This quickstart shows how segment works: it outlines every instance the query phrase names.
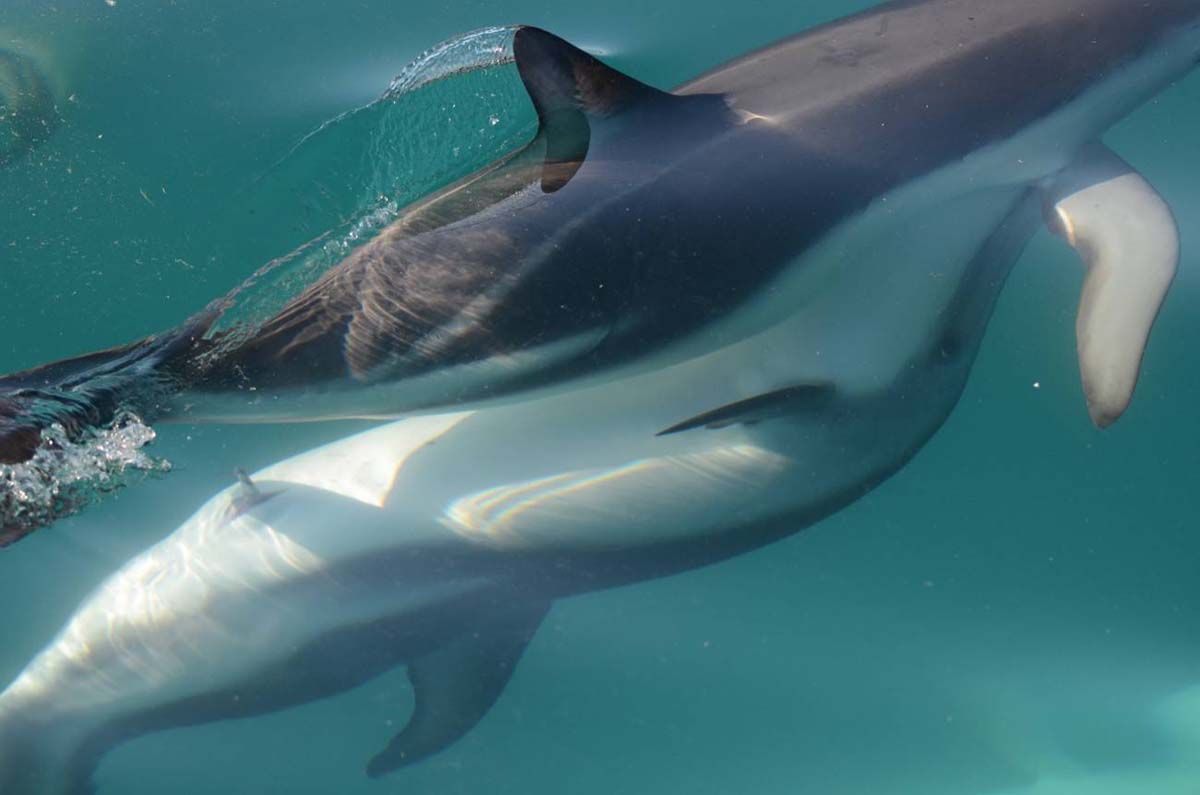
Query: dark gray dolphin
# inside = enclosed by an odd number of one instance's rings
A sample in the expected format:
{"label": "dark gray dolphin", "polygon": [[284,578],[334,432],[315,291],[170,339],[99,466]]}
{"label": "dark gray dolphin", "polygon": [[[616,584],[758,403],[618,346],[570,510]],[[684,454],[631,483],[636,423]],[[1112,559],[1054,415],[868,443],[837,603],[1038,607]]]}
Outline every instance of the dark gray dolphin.
{"label": "dark gray dolphin", "polygon": [[[440,277],[423,288],[437,293],[457,272],[491,318],[492,302],[519,311],[541,294],[568,301],[618,286],[621,322],[563,319],[571,335],[602,325],[603,339],[588,351],[621,350],[632,361],[640,338],[667,349],[702,339],[669,367],[644,367],[528,398],[404,418],[241,477],[172,534],[112,574],[0,697],[0,793],[11,795],[81,794],[108,749],[148,732],[270,711],[339,693],[403,664],[414,684],[417,707],[406,726],[367,765],[377,776],[423,759],[461,738],[494,704],[553,600],[711,564],[787,536],[855,500],[903,466],[944,422],[959,398],[1003,282],[1030,236],[1046,221],[1080,252],[1089,270],[1077,328],[1088,406],[1099,425],[1115,419],[1129,398],[1150,324],[1173,274],[1179,246],[1171,214],[1147,182],[1096,140],[1112,122],[1195,65],[1200,55],[1200,2],[1099,0],[927,0],[889,4],[744,57],[681,88],[682,117],[715,137],[683,140],[678,151],[638,137],[640,128],[666,135],[663,106],[633,109],[626,80],[544,32],[523,28],[515,50],[535,55],[546,75],[529,81],[543,117],[542,147],[420,205],[392,231],[400,242],[431,234],[422,253]],[[503,230],[508,252],[531,269],[478,275],[454,245],[432,207]],[[287,317],[342,317],[342,343],[359,312],[351,307],[325,313],[312,302],[344,289],[333,285],[303,298],[238,355],[247,363],[292,355],[269,339],[320,339],[326,326],[307,319],[288,331]],[[525,277],[552,262],[569,240],[572,251],[612,257],[578,262],[584,274],[608,267],[624,281],[572,285],[548,272],[539,290],[513,304]],[[442,370],[490,350],[484,330],[439,320]],[[356,258],[337,274],[357,296],[390,270],[382,253]],[[97,358],[124,356],[117,373],[173,361],[151,342]],[[519,218],[569,206],[537,247]],[[519,316],[533,327],[561,328],[552,304],[537,303]],[[721,261],[684,246],[690,234],[714,247]],[[419,353],[399,348],[393,366],[414,367]],[[481,210],[470,204],[474,184],[491,185]],[[520,190],[501,189],[501,174],[523,174]],[[186,334],[167,338],[185,355],[192,343]],[[388,318],[404,318],[400,304],[388,303]]]}
{"label": "dark gray dolphin", "polygon": [[[516,30],[513,57],[541,121],[538,135],[526,148],[406,209],[396,221],[260,326],[217,335],[208,331],[221,305],[173,331],[121,348],[1,378],[0,461],[24,461],[46,422],[57,418],[74,427],[104,422],[121,403],[152,419],[258,421],[400,416],[407,413],[666,366],[764,330],[793,312],[802,296],[779,298],[819,269],[810,254],[895,191],[964,160],[1028,138],[1023,157],[1008,164],[1013,184],[1036,187],[1075,163],[1100,132],[1188,66],[1196,0],[1154,0],[1144,7],[1117,0],[1078,0],[1035,5],[1009,2],[895,3],[807,33],[737,60],[667,93],[617,72],[560,39],[531,27]],[[942,192],[971,190],[965,181]],[[1052,139],[1032,142],[1044,127]]]}

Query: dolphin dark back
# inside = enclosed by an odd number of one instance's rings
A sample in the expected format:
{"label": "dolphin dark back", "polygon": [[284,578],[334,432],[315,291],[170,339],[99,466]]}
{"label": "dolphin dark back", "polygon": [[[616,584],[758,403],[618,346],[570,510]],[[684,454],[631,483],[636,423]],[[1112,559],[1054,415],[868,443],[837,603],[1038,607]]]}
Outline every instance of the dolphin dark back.
{"label": "dolphin dark back", "polygon": [[[426,405],[473,400],[630,361],[725,315],[778,273],[789,257],[891,189],[1034,125],[1148,53],[1166,37],[1200,20],[1200,0],[1063,0],[922,0],[894,3],[777,43],[716,69],[678,89],[674,98],[620,74],[549,34],[523,27],[515,40],[516,61],[541,117],[547,164],[570,161],[567,178],[555,175],[553,189],[522,200],[519,213],[482,201],[474,214],[433,230],[392,235],[311,290],[205,377],[206,388],[221,391],[235,373],[260,389],[320,378],[373,382],[410,379],[448,367],[497,359],[574,338],[580,350],[533,373],[501,373],[483,385],[421,402]],[[555,156],[554,114],[544,112],[542,95],[582,99],[602,106],[602,112],[575,124],[565,156]],[[765,124],[734,123],[714,103],[687,105],[679,97],[720,99],[740,112],[767,117]],[[457,191],[489,193],[493,175]],[[1061,140],[1065,157],[1087,141]],[[1111,107],[1113,122],[1131,107]],[[410,290],[413,274],[424,287]]]}
{"label": "dolphin dark back", "polygon": [[[1200,0],[910,0],[885,4],[749,53],[677,88],[679,94],[722,92],[743,110],[766,116],[793,132],[816,156],[850,165],[872,183],[868,191],[875,193],[1014,134],[1051,114],[1121,68],[1130,65],[1174,33],[1200,25]],[[1131,107],[1112,107],[1112,121],[1130,111]]]}

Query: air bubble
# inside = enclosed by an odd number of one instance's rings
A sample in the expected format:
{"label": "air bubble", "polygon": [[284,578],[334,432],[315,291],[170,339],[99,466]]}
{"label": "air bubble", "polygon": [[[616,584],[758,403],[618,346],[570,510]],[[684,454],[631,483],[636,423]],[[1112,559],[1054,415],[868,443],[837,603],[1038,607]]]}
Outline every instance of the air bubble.
{"label": "air bubble", "polygon": [[42,431],[40,444],[32,457],[23,463],[0,465],[0,546],[6,546],[40,527],[78,511],[100,496],[124,487],[134,474],[164,473],[172,469],[169,461],[151,456],[143,449],[155,439],[157,433],[132,413],[125,412],[118,415],[108,426],[89,430],[74,438],[59,424],[53,424]]}

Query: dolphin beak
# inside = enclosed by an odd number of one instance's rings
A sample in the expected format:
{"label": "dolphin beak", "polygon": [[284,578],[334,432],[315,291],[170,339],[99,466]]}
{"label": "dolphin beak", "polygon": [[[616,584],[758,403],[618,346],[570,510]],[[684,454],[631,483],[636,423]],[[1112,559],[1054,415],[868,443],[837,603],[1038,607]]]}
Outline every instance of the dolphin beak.
{"label": "dolphin beak", "polygon": [[1167,204],[1143,177],[1107,150],[1093,149],[1086,160],[1064,172],[1055,188],[1050,226],[1077,251],[1086,269],[1076,324],[1077,345],[1082,383],[1091,419],[1097,427],[1106,428],[1116,421],[1129,406],[1138,378],[1145,348],[1154,322],[1175,275],[1179,256],[1179,238],[1175,220]]}

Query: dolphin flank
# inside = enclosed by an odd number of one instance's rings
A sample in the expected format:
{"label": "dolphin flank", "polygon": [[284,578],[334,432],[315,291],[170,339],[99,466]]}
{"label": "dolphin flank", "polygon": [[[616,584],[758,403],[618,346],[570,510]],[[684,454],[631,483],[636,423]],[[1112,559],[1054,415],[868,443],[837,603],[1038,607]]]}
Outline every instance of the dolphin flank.
{"label": "dolphin flank", "polygon": [[205,367],[191,359],[206,343],[204,319],[156,339],[8,378],[9,402],[34,401],[50,381],[101,406],[137,380],[174,379],[153,398],[168,415],[180,394],[252,416],[260,408],[229,386],[234,361],[263,389],[294,390],[295,405],[430,406],[454,394],[579,382],[527,396],[404,418],[246,475],[100,585],[0,697],[0,794],[81,795],[110,748],[153,731],[263,713],[333,695],[405,665],[417,703],[405,727],[365,765],[368,775],[380,776],[433,755],[468,733],[498,698],[555,599],[707,566],[791,534],[854,501],[902,467],[941,426],[959,399],[1005,278],[1033,233],[1046,223],[1079,251],[1088,271],[1076,324],[1085,397],[1096,424],[1112,423],[1130,401],[1150,327],[1174,273],[1179,243],[1171,212],[1143,177],[1099,142],[1106,129],[1200,60],[1200,0],[904,0],[798,35],[724,65],[667,94],[636,83],[549,33],[521,27],[513,48],[543,125],[534,146],[418,205],[258,331]]}

